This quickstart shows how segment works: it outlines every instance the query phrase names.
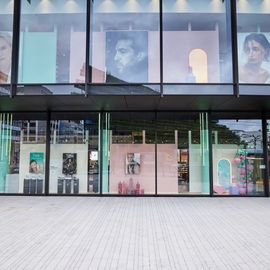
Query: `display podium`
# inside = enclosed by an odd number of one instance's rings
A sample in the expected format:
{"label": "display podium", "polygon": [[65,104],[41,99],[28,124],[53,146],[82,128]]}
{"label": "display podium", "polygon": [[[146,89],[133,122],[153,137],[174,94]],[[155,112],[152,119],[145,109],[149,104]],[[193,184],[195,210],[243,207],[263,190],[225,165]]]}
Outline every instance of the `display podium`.
{"label": "display podium", "polygon": [[79,192],[79,179],[75,177],[69,177],[65,176],[67,177],[58,177],[58,181],[57,192],[59,194],[78,194]]}
{"label": "display podium", "polygon": [[43,179],[41,178],[24,178],[24,184],[23,193],[26,194],[42,194],[43,192]]}

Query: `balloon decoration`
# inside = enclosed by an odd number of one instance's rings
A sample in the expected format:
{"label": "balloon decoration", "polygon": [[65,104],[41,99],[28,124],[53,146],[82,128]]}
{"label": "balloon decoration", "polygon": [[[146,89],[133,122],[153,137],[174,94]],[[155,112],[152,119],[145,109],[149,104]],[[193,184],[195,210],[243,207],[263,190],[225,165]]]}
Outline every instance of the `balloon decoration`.
{"label": "balloon decoration", "polygon": [[238,183],[239,191],[240,195],[244,195],[248,193],[249,189],[248,191],[249,184],[252,184],[252,180],[254,167],[251,163],[252,162],[250,158],[249,160],[247,157],[247,150],[243,148],[239,148],[236,153],[234,160],[234,162],[238,169],[239,174]]}

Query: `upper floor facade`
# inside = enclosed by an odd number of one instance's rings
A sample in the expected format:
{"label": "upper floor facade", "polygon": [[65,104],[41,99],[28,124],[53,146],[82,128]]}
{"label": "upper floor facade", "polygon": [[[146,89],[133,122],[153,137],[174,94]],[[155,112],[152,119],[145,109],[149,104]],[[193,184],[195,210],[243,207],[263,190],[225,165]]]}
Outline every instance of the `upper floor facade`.
{"label": "upper floor facade", "polygon": [[97,0],[93,1],[81,0],[2,0],[0,4],[0,73],[1,95],[13,96],[20,95],[139,95],[161,96],[180,95],[248,96],[252,95],[263,96],[270,94],[270,66],[269,62],[270,44],[270,1],[254,0],[188,0],[167,1],[149,0]]}

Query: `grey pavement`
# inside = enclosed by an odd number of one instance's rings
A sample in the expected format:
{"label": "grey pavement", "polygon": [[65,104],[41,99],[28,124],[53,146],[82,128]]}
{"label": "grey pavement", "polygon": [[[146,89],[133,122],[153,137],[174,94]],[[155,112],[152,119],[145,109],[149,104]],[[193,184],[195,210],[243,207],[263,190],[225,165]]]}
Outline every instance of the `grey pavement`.
{"label": "grey pavement", "polygon": [[270,269],[270,198],[160,198],[80,197],[21,197],[1,196],[0,201],[0,269],[107,269],[234,269]]}

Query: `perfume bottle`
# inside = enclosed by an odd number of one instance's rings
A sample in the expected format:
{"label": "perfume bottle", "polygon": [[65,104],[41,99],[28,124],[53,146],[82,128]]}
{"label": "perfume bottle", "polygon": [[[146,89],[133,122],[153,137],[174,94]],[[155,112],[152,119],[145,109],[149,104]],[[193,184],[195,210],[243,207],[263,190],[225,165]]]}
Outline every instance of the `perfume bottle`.
{"label": "perfume bottle", "polygon": [[121,181],[118,183],[118,194],[122,194],[123,189],[123,185]]}
{"label": "perfume bottle", "polygon": [[128,194],[132,194],[134,190],[134,185],[132,176],[129,180],[128,189]]}
{"label": "perfume bottle", "polygon": [[136,190],[135,194],[138,195],[140,194],[140,184],[138,181],[136,184]]}
{"label": "perfume bottle", "polygon": [[125,181],[123,181],[122,188],[122,194],[127,194],[127,185]]}

